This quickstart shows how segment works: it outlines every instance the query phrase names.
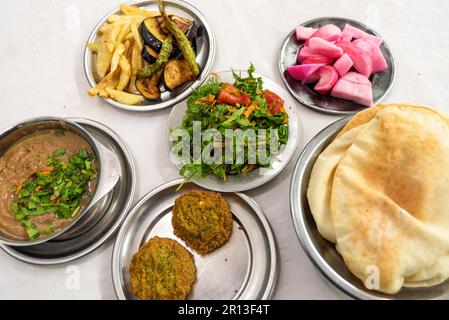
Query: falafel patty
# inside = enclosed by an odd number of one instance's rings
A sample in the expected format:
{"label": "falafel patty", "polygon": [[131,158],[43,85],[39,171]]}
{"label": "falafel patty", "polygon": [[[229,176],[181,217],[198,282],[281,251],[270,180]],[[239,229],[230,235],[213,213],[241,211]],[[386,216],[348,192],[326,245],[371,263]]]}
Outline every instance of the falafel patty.
{"label": "falafel patty", "polygon": [[191,248],[200,254],[204,255],[211,252],[225,244],[229,238],[232,231],[233,220],[231,211],[228,204],[221,194],[210,191],[193,190],[180,196],[175,200],[175,204],[173,210],[172,224],[174,229],[174,234],[185,242]]}
{"label": "falafel patty", "polygon": [[130,265],[131,287],[132,293],[141,299],[148,300],[180,300],[185,299],[191,291],[193,285],[196,279],[196,269],[192,254],[178,242],[172,239],[154,236],[133,255]]}

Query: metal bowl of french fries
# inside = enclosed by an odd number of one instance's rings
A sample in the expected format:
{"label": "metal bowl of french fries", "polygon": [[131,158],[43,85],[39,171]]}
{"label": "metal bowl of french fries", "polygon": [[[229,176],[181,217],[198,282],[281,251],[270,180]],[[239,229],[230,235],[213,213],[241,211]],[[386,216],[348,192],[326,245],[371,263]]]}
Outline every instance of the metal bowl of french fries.
{"label": "metal bowl of french fries", "polygon": [[111,105],[121,109],[133,111],[153,111],[170,107],[184,99],[205,81],[211,69],[215,55],[216,41],[209,24],[205,18],[195,7],[181,0],[151,0],[130,2],[121,5],[110,12],[95,26],[87,41],[84,56],[84,69],[90,88],[87,93],[91,96],[98,96]]}

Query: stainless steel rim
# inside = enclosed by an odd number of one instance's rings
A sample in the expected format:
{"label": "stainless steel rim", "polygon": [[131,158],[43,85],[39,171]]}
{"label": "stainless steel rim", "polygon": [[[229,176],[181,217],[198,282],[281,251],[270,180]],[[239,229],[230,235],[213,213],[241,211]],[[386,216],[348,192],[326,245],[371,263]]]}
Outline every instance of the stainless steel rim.
{"label": "stainless steel rim", "polygon": [[[210,50],[206,65],[199,78],[187,89],[173,99],[163,102],[157,104],[141,106],[132,106],[120,103],[112,99],[102,99],[113,106],[123,110],[139,112],[156,111],[170,107],[186,98],[192,91],[200,86],[206,79],[212,67],[216,53],[216,38],[208,22],[201,12],[192,5],[182,0],[166,0],[170,2],[186,8],[199,17],[210,39]],[[93,72],[90,67],[89,63],[92,58],[92,54],[86,46],[84,52],[84,72],[88,82],[91,87],[95,86],[96,82],[93,76]],[[109,16],[118,12],[120,7],[116,7],[104,16],[96,25],[88,38],[87,42],[92,42],[96,37],[97,33],[100,28],[106,21]],[[126,4],[133,5],[139,5],[149,3],[157,3],[157,0],[148,0],[146,1],[138,0],[129,2]]]}
{"label": "stainless steel rim", "polygon": [[[176,179],[160,185],[149,192],[145,195],[134,205],[120,228],[114,244],[112,258],[111,266],[114,290],[118,299],[122,300],[126,300],[126,299],[121,286],[123,275],[119,267],[120,263],[119,258],[121,249],[123,245],[123,239],[130,221],[139,208],[147,201],[160,192],[170,187],[178,185],[184,180],[182,179]],[[268,221],[264,215],[262,210],[258,204],[250,197],[242,193],[235,193],[251,206],[264,227],[268,240],[270,246],[271,258],[270,262],[272,266],[270,269],[269,279],[266,287],[261,299],[264,300],[270,299],[276,288],[279,269],[279,259],[276,242],[274,235]]]}
{"label": "stainless steel rim", "polygon": [[328,132],[333,132],[336,128],[340,129],[349,121],[350,117],[346,117],[337,121],[320,131],[306,146],[301,153],[295,167],[290,183],[290,211],[293,224],[296,234],[303,249],[308,257],[326,278],[335,286],[344,292],[355,298],[357,297],[353,290],[352,285],[345,280],[328,265],[317,250],[312,244],[312,240],[309,235],[305,227],[304,214],[301,209],[299,192],[298,187],[301,184],[304,165],[304,160],[314,149],[312,140],[321,136],[326,136]]}
{"label": "stainless steel rim", "polygon": [[[289,40],[295,32],[291,31],[284,40],[282,44],[280,52],[278,58],[278,68],[282,79],[285,85],[291,94],[303,105],[307,107],[324,113],[336,115],[352,115],[362,110],[348,111],[344,111],[334,110],[322,108],[307,104],[305,100],[292,89],[285,78],[284,74],[284,70],[282,64],[282,55],[287,45]],[[390,51],[392,59],[391,58],[392,66],[392,79],[386,91],[377,99],[373,103],[375,105],[381,102],[387,95],[390,91],[396,79],[396,65],[394,60],[394,56],[392,52],[390,47],[384,39],[378,32],[362,23],[358,21],[352,19],[337,17],[322,17],[308,20],[300,24],[302,26],[308,25],[314,23],[323,19],[343,19],[350,23],[356,23],[361,25],[368,29],[375,35],[383,39],[383,44],[388,51]]]}
{"label": "stainless steel rim", "polygon": [[79,124],[87,124],[98,128],[107,133],[120,147],[126,156],[126,160],[129,164],[131,170],[130,174],[133,178],[130,188],[130,192],[120,216],[103,236],[92,245],[72,255],[66,257],[53,259],[33,258],[16,251],[11,247],[1,244],[0,247],[8,254],[17,259],[27,263],[39,265],[53,265],[65,263],[78,259],[87,255],[95,250],[107,241],[118,229],[126,217],[128,211],[131,206],[136,187],[136,169],[132,155],[126,145],[117,133],[105,125],[93,120],[82,118],[64,118],[67,120],[75,122]]}
{"label": "stainless steel rim", "polygon": [[344,127],[351,117],[346,117],[331,124],[312,138],[301,154],[295,167],[290,184],[290,195],[291,218],[298,238],[304,250],[309,258],[327,280],[343,292],[356,299],[379,300],[422,299],[448,299],[449,295],[449,282],[445,281],[434,286],[417,288],[404,287],[401,291],[393,295],[367,289],[357,277],[352,274],[343,260],[336,250],[334,245],[323,238],[318,231],[308,204],[307,195],[307,188],[310,176],[314,163],[319,155],[333,140],[340,130]]}
{"label": "stainless steel rim", "polygon": [[358,289],[333,270],[323,258],[312,243],[312,240],[305,226],[304,213],[301,208],[299,192],[299,187],[303,179],[305,159],[321,146],[316,146],[314,142],[329,135],[329,133],[335,132],[339,130],[349,121],[351,117],[346,117],[333,123],[318,133],[307,145],[302,152],[295,167],[291,180],[290,187],[290,198],[291,216],[296,233],[301,245],[308,257],[326,278],[336,287],[350,296],[357,299],[380,299],[379,297],[366,293]]}
{"label": "stainless steel rim", "polygon": [[247,202],[250,203],[256,213],[258,213],[258,216],[262,223],[269,239],[270,247],[270,251],[275,254],[272,255],[271,263],[274,267],[270,268],[270,275],[269,280],[267,284],[266,290],[262,296],[261,300],[267,300],[271,298],[274,293],[276,289],[277,282],[279,271],[279,253],[277,249],[277,243],[270,225],[264,214],[259,214],[263,212],[262,208],[258,205],[256,201],[252,198],[243,193],[238,193],[239,196]]}
{"label": "stainless steel rim", "polygon": [[[1,132],[0,136],[11,133],[15,130],[27,125],[39,122],[53,121],[56,122],[64,122],[71,126],[80,132],[87,141],[94,151],[97,157],[99,156],[99,152],[97,147],[95,143],[95,140],[87,130],[75,122],[69,119],[65,118],[50,116],[45,116],[41,117],[37,117],[25,120],[12,125]],[[67,225],[61,229],[45,237],[39,239],[33,240],[24,240],[2,239],[0,241],[1,244],[20,247],[40,244],[55,238],[59,236],[68,230],[76,224],[81,218],[87,210],[84,210],[79,214]],[[98,180],[101,174],[101,162],[98,160],[100,169],[98,173]]]}

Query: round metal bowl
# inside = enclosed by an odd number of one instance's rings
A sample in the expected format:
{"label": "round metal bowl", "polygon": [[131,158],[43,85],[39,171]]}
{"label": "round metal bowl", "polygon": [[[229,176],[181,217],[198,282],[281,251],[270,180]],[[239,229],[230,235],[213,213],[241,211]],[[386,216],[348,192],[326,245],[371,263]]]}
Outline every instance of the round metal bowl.
{"label": "round metal bowl", "polygon": [[331,283],[344,292],[354,298],[361,299],[449,299],[449,280],[439,285],[426,288],[404,288],[396,294],[392,295],[383,294],[379,292],[369,290],[365,288],[361,280],[354,276],[347,267],[342,258],[336,250],[334,244],[326,240],[319,234],[308,204],[307,195],[307,189],[311,171],[316,160],[319,155],[327,146],[344,126],[349,121],[350,117],[346,117],[335,122],[330,125],[317,134],[307,145],[302,152],[295,167],[290,186],[290,202],[292,218],[295,230],[302,246],[308,256],[314,264]]}
{"label": "round metal bowl", "polygon": [[[186,98],[192,91],[200,86],[205,80],[211,69],[215,57],[216,47],[216,40],[210,25],[201,12],[192,5],[181,0],[163,0],[168,13],[172,13],[194,20],[200,29],[197,41],[197,62],[200,68],[201,72],[197,79],[189,82],[172,91],[167,91],[162,87],[161,99],[156,101],[145,100],[141,105],[129,105],[121,103],[109,98],[104,100],[109,104],[123,110],[143,112],[148,111],[156,111],[170,107]],[[84,51],[84,68],[85,74],[90,86],[94,87],[100,80],[95,72],[96,55],[92,54],[90,50],[86,47]],[[109,16],[113,14],[120,14],[120,7],[117,7],[104,16],[93,29],[87,41],[88,42],[97,42],[98,38],[97,34],[102,25],[106,22]],[[127,2],[128,5],[134,5],[144,9],[158,11],[158,0],[139,0],[135,1]]]}
{"label": "round metal bowl", "polygon": [[27,246],[39,244],[62,235],[65,232],[76,225],[90,208],[105,196],[116,184],[119,176],[117,171],[118,163],[117,157],[108,149],[95,139],[83,127],[76,123],[66,119],[55,117],[39,117],[20,122],[5,130],[0,135],[0,156],[2,156],[8,149],[22,138],[40,130],[49,129],[61,129],[68,130],[80,136],[89,143],[97,160],[97,181],[89,201],[83,210],[64,227],[47,236],[36,239],[20,239],[6,234],[0,230],[0,243],[12,246]]}
{"label": "round metal bowl", "polygon": [[[296,64],[298,52],[302,48],[303,43],[296,40],[294,30],[288,34],[281,47],[279,58],[279,69],[282,78],[286,86],[291,93],[299,102],[312,109],[323,112],[333,114],[342,114],[346,115],[355,113],[367,107],[351,101],[324,95],[318,94],[307,85],[303,85],[298,81],[292,78],[287,72],[286,68]],[[371,76],[374,105],[380,103],[388,93],[394,83],[395,78],[396,68],[391,50],[383,38],[376,31],[362,23],[354,20],[338,17],[321,17],[315,19],[309,20],[300,24],[300,26],[318,28],[327,24],[334,24],[341,28],[347,23],[364,31],[369,34],[382,38],[384,40],[380,48],[388,64],[388,69],[382,72],[377,73]]]}

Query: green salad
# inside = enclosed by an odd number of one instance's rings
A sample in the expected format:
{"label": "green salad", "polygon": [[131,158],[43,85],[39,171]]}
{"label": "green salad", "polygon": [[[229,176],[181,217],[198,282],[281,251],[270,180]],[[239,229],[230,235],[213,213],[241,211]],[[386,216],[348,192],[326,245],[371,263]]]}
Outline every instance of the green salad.
{"label": "green salad", "polygon": [[[273,154],[272,148],[266,147],[275,144],[278,150],[288,142],[288,115],[285,109],[283,100],[276,94],[263,88],[262,78],[254,76],[255,67],[251,64],[245,77],[233,71],[234,84],[219,82],[214,76],[204,85],[193,91],[187,100],[187,110],[180,127],[171,132],[173,144],[180,143],[182,138],[178,136],[174,137],[173,131],[185,130],[190,136],[190,150],[188,162],[183,164],[179,173],[187,179],[192,177],[201,178],[213,175],[225,180],[231,175],[244,175],[259,167],[270,167]],[[203,161],[194,155],[194,123],[201,125],[201,132],[213,129],[223,137],[221,143],[222,151],[219,159],[215,158],[213,163]],[[238,144],[235,136],[229,136],[229,128],[236,132],[248,132],[251,128],[258,136],[245,136],[242,143]],[[213,142],[213,137],[202,137],[201,144],[201,153],[210,152],[205,148]],[[248,150],[258,149],[265,146],[264,158],[257,152],[256,156],[252,157]],[[233,144],[231,156],[223,150],[231,143]]]}

